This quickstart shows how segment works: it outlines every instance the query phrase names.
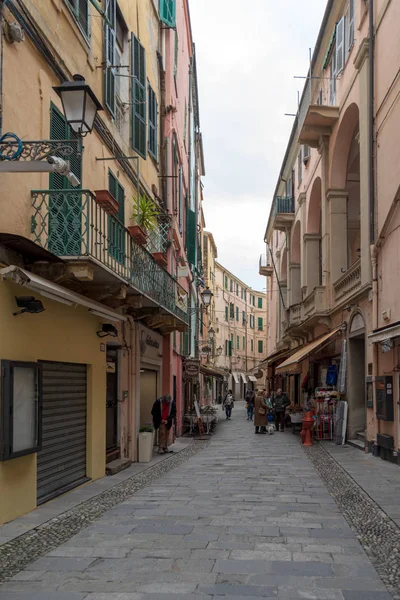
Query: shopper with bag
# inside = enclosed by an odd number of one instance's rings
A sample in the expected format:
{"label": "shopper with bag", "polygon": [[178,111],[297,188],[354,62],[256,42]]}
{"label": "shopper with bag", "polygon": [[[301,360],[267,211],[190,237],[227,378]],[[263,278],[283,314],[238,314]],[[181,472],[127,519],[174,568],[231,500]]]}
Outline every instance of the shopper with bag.
{"label": "shopper with bag", "polygon": [[223,409],[225,409],[226,417],[227,420],[230,420],[231,416],[232,409],[234,405],[233,395],[231,390],[229,390],[224,400],[223,405]]}
{"label": "shopper with bag", "polygon": [[267,410],[267,405],[265,401],[264,394],[263,390],[258,390],[256,394],[254,408],[254,416],[255,434],[265,434],[268,423]]}

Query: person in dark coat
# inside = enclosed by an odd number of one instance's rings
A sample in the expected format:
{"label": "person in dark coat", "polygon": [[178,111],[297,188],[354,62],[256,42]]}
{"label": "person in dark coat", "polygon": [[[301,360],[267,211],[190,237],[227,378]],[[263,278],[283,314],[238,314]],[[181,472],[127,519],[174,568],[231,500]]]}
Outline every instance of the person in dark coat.
{"label": "person in dark coat", "polygon": [[169,452],[168,447],[170,443],[169,434],[173,424],[173,422],[176,417],[176,403],[172,400],[171,396],[168,394],[156,400],[153,405],[151,413],[152,414],[154,427],[157,432],[158,429],[158,438],[159,454],[163,454]]}
{"label": "person in dark coat", "polygon": [[287,395],[279,388],[277,391],[274,401],[275,417],[275,422],[276,430],[283,432],[284,430],[285,418],[286,408],[290,405],[290,401]]}

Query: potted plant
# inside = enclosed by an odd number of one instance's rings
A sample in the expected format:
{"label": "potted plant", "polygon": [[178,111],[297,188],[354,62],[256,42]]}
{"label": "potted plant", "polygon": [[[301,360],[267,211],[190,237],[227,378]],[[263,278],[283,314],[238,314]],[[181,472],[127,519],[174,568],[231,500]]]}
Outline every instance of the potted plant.
{"label": "potted plant", "polygon": [[145,424],[144,426],[140,427],[139,431],[138,450],[138,463],[147,463],[152,460],[154,440],[154,426],[151,424]]}
{"label": "potted plant", "polygon": [[158,223],[158,217],[160,213],[154,201],[149,198],[145,195],[141,195],[138,204],[135,208],[132,218],[135,224],[128,227],[129,233],[136,243],[142,245],[146,245],[147,233],[148,233],[157,229]]}

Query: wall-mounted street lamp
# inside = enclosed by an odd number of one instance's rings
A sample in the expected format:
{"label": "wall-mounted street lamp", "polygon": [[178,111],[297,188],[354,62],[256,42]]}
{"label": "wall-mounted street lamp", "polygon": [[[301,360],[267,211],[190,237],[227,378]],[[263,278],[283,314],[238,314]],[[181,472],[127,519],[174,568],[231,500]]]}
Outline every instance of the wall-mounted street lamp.
{"label": "wall-mounted street lamp", "polygon": [[59,96],[62,102],[64,114],[67,122],[74,132],[83,137],[92,132],[96,115],[98,111],[102,110],[102,106],[89,86],[82,75],[75,74],[72,81],[68,81],[58,86],[52,88]]}
{"label": "wall-mounted street lamp", "polygon": [[20,310],[13,313],[13,317],[24,313],[37,314],[43,312],[45,309],[41,301],[32,296],[20,296],[15,298],[17,306]]}
{"label": "wall-mounted street lamp", "polygon": [[223,352],[223,347],[221,346],[219,346],[216,351],[217,356],[221,356]]}
{"label": "wall-mounted street lamp", "polygon": [[210,306],[213,295],[213,294],[209,288],[210,287],[206,287],[206,288],[201,294],[203,301],[204,306],[207,308]]}
{"label": "wall-mounted street lamp", "polygon": [[209,338],[212,342],[213,341],[215,336],[215,332],[213,328],[211,327],[208,331]]}

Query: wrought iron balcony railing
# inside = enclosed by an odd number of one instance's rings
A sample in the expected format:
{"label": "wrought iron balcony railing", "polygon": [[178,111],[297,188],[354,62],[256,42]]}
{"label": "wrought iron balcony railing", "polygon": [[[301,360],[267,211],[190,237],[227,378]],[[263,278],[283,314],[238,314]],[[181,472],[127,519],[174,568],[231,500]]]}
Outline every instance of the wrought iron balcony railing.
{"label": "wrought iron balcony railing", "polygon": [[287,214],[294,213],[294,198],[292,197],[281,196],[277,196],[274,201],[273,206],[273,216],[276,216],[278,214]]}
{"label": "wrought iron balcony railing", "polygon": [[81,258],[85,256],[116,274],[132,287],[171,314],[188,324],[187,293],[169,273],[156,263],[151,253],[132,239],[127,228],[97,204],[95,197],[90,190],[60,189],[62,190],[35,190],[31,192],[32,198],[33,214],[31,218],[31,232],[36,243],[60,257],[66,259]]}

